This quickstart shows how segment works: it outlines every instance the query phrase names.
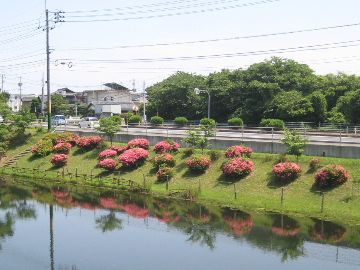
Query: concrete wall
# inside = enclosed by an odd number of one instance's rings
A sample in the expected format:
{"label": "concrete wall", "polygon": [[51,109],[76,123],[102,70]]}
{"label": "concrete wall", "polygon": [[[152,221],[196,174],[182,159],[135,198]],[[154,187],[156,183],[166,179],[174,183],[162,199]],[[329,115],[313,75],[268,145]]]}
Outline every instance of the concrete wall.
{"label": "concrete wall", "polygon": [[[351,145],[329,144],[310,143],[306,146],[305,153],[306,155],[317,156],[341,157],[346,158],[360,158],[360,147]],[[271,153],[285,153],[286,147],[282,143],[276,142],[266,141],[244,140],[245,141],[230,139],[223,138],[221,139],[214,139],[210,140],[211,148],[220,149],[224,149],[230,146],[242,144],[249,146],[256,152]],[[142,137],[147,138],[150,142],[151,146],[161,141],[168,139],[166,136],[157,135],[145,136],[139,136],[131,134],[126,134],[121,133],[114,136],[114,142],[123,142],[125,143],[132,139]],[[94,131],[77,131],[76,133],[83,136],[87,136],[98,135],[98,133]],[[178,136],[168,137],[183,145],[185,144],[182,142],[183,138]]]}

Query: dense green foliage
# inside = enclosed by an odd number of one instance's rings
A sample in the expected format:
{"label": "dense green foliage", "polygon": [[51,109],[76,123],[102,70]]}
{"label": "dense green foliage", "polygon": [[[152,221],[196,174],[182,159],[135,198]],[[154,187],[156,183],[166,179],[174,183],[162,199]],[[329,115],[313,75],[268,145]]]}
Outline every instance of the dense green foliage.
{"label": "dense green foliage", "polygon": [[211,95],[211,115],[217,121],[225,121],[232,117],[241,117],[246,124],[257,124],[264,118],[277,118],[287,121],[309,121],[317,123],[326,121],[339,122],[343,120],[350,124],[360,123],[360,77],[353,75],[340,74],[317,75],[308,66],[289,59],[274,58],[255,64],[246,69],[231,70],[224,70],[204,76],[179,72],[152,86],[147,89],[149,99],[148,112],[150,116],[160,114],[166,119],[174,119],[178,114],[193,120],[201,118],[207,114],[207,95],[195,95],[194,88],[207,89]]}
{"label": "dense green foliage", "polygon": [[187,124],[188,123],[188,119],[185,117],[176,117],[174,120],[175,124],[178,125],[182,126]]}
{"label": "dense green foliage", "polygon": [[242,127],[243,125],[243,120],[241,118],[237,117],[233,117],[233,118],[228,119],[228,122],[229,126],[238,127]]}
{"label": "dense green foliage", "polygon": [[112,145],[112,141],[115,134],[120,131],[121,127],[121,117],[117,116],[110,116],[112,117],[108,117],[102,118],[100,120],[100,126],[96,129],[98,130],[105,133],[109,138]]}
{"label": "dense green foliage", "polygon": [[284,139],[282,139],[282,142],[286,145],[287,149],[287,153],[291,155],[295,155],[298,159],[304,152],[307,141],[303,137],[294,131],[288,130],[290,129],[285,129],[284,132]]}
{"label": "dense green foliage", "polygon": [[164,123],[164,119],[162,117],[158,116],[152,116],[150,120],[151,124],[158,125],[162,125]]}
{"label": "dense green foliage", "polygon": [[128,123],[133,123],[131,124],[137,123],[137,124],[141,122],[141,117],[138,115],[131,115],[128,119]]}
{"label": "dense green foliage", "polygon": [[270,127],[274,128],[283,129],[285,126],[285,124],[283,120],[279,119],[273,119],[269,118],[267,119],[262,119],[260,123],[261,126],[266,127]]}

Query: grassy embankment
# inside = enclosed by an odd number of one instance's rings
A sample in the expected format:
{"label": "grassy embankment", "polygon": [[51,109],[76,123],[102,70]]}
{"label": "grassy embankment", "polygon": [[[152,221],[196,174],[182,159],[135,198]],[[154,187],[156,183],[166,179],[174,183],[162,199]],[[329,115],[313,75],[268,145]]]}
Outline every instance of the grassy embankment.
{"label": "grassy embankment", "polygon": [[[147,186],[150,185],[153,193],[165,195],[170,191],[180,189],[196,191],[201,190],[197,196],[198,201],[241,208],[271,210],[308,216],[319,217],[342,221],[348,223],[360,223],[360,192],[358,182],[360,178],[360,163],[358,159],[321,158],[321,165],[334,164],[341,164],[351,172],[352,179],[340,187],[324,191],[324,198],[321,192],[314,187],[314,172],[310,171],[308,165],[312,157],[304,156],[298,160],[302,168],[302,176],[295,181],[286,185],[280,185],[271,177],[272,166],[278,161],[279,155],[259,153],[254,153],[251,158],[255,163],[255,171],[248,177],[235,182],[228,181],[222,174],[220,167],[225,160],[225,156],[214,162],[205,174],[194,174],[189,171],[185,163],[187,158],[182,151],[176,154],[176,165],[174,169],[175,175],[168,185],[169,191],[166,187],[166,183],[157,183],[156,178],[156,171],[150,161],[135,170],[120,170],[110,174],[97,167],[97,157],[100,150],[96,149],[84,153],[76,147],[71,151],[65,171],[75,173],[76,168],[79,174],[91,174],[95,176],[92,181],[86,180],[87,184],[99,185],[98,176],[120,177],[127,180],[131,180],[143,185],[145,175]],[[50,170],[46,177],[56,177],[57,172],[62,172],[62,169],[54,168],[50,162],[50,156],[43,158],[34,158],[29,154],[18,161],[16,166],[23,168],[38,168],[42,170]],[[108,177],[101,180],[102,185],[117,186]],[[78,177],[77,182],[86,181]],[[12,171],[6,168],[5,172],[9,173]],[[151,151],[152,158],[155,153]],[[30,142],[35,141],[33,137]],[[235,189],[237,194],[235,199]],[[281,199],[283,192],[283,201]]]}

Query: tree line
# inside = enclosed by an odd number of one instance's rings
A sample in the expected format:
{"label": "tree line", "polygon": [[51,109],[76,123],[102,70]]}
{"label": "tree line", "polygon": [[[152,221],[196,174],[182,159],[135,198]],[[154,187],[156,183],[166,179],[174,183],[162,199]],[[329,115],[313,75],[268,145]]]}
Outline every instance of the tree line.
{"label": "tree line", "polygon": [[317,75],[308,65],[299,63],[293,60],[274,57],[269,60],[257,63],[245,69],[230,70],[226,69],[205,76],[183,72],[178,72],[147,89],[148,98],[147,113],[150,116],[158,115],[170,120],[183,116],[193,120],[202,118],[207,115],[207,95],[196,95],[194,88],[207,89],[211,95],[211,118],[221,122],[225,121],[232,117],[241,117],[246,124],[258,124],[263,118],[275,118],[287,121],[307,121],[317,123],[329,122],[336,124],[360,124],[360,76],[348,75],[343,73],[323,75]]}

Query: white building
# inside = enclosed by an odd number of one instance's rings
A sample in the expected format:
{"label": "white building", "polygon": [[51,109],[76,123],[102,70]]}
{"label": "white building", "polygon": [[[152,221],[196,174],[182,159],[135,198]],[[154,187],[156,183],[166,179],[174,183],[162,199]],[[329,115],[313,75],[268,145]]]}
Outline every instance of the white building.
{"label": "white building", "polygon": [[37,98],[37,96],[33,94],[30,94],[22,95],[20,101],[20,95],[18,94],[10,94],[8,105],[13,112],[19,112],[21,108],[25,108],[25,107],[29,109],[31,105],[32,100],[35,98]]}

